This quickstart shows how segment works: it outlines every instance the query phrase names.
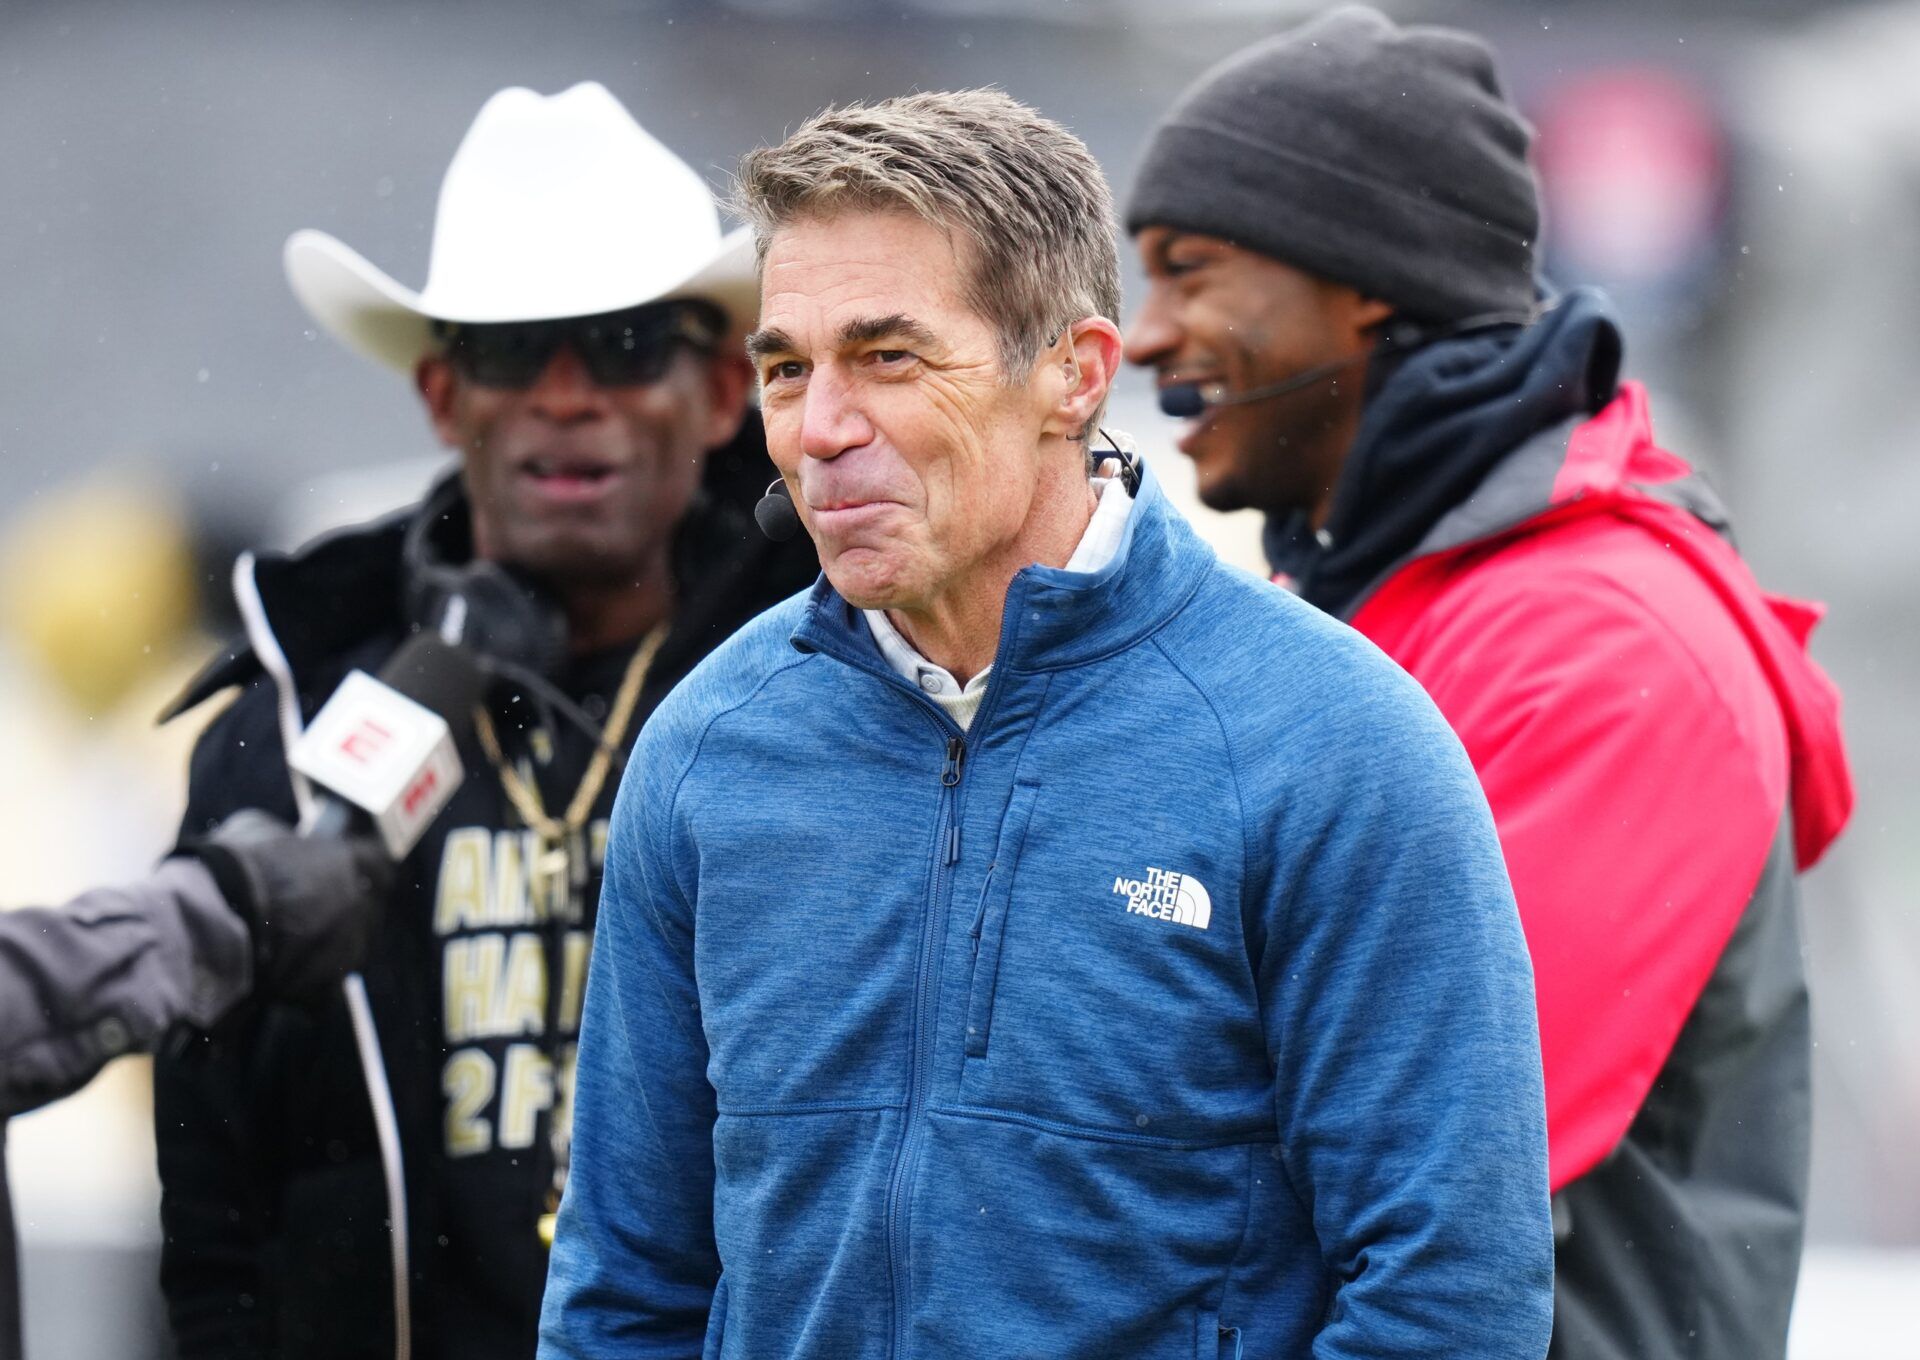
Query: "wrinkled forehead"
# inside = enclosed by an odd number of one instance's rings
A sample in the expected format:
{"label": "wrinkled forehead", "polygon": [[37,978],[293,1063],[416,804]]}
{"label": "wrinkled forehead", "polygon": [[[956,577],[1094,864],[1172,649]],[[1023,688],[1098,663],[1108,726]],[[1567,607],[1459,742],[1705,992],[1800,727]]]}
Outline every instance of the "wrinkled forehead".
{"label": "wrinkled forehead", "polygon": [[825,347],[849,336],[858,340],[862,324],[886,318],[906,318],[925,330],[959,341],[966,331],[985,328],[969,300],[969,254],[964,237],[905,211],[852,210],[803,217],[777,227],[768,240],[761,267],[762,305],[757,341],[775,333],[798,348]]}

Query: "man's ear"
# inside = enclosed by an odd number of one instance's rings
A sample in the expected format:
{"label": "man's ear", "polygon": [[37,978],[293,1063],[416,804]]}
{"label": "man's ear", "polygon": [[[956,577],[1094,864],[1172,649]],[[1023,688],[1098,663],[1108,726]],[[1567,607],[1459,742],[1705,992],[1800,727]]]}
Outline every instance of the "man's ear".
{"label": "man's ear", "polygon": [[752,365],[743,354],[726,351],[715,355],[707,361],[706,383],[709,405],[704,445],[709,450],[716,449],[730,442],[738,432],[745,417],[747,394],[755,379]]}
{"label": "man's ear", "polygon": [[449,448],[459,450],[462,446],[453,412],[459,380],[450,363],[442,356],[429,354],[418,361],[414,372],[415,385],[423,400],[431,425],[442,444]]}
{"label": "man's ear", "polygon": [[1080,439],[1105,402],[1121,364],[1123,344],[1117,325],[1104,317],[1087,317],[1068,326],[1064,356],[1044,355],[1041,364],[1057,364],[1061,379],[1060,394],[1043,432]]}
{"label": "man's ear", "polygon": [[1393,319],[1397,313],[1393,305],[1382,300],[1351,292],[1345,308],[1344,324],[1351,329],[1356,342],[1370,342],[1383,326]]}

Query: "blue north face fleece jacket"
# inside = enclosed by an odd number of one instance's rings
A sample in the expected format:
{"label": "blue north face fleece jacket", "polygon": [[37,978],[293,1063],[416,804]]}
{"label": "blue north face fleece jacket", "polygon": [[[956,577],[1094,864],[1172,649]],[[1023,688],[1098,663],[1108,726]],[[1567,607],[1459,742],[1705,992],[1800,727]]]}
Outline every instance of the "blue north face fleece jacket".
{"label": "blue north face fleece jacket", "polygon": [[1548,1343],[1553,1278],[1542,1091],[1530,968],[1490,818],[1465,754],[1420,689],[1355,632],[1218,560],[1147,477],[1116,560],[1094,575],[1031,567],[1011,583],[988,694],[968,734],[885,664],[862,618],[824,583],[763,615],[711,656],[657,709],[637,745],[614,815],[578,1063],[571,1170],[543,1308],[542,1358],[1217,1360],[1217,1356],[1538,1359]]}

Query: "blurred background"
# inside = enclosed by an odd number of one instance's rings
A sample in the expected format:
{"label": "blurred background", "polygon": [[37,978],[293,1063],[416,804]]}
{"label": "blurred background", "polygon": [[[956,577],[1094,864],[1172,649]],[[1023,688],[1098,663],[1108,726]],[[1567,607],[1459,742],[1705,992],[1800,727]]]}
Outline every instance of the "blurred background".
{"label": "blurred background", "polygon": [[[404,0],[263,5],[5,0],[0,14],[0,681],[0,903],[57,900],[93,882],[142,873],[172,839],[192,731],[153,727],[161,703],[231,624],[225,580],[239,547],[284,545],[411,498],[438,464],[409,386],[315,334],[284,285],[279,246],[298,227],[326,228],[410,285],[423,282],[438,180],[467,124],[495,88],[604,81],[653,132],[719,184],[736,156],[831,101],[992,82],[1074,127],[1124,192],[1150,121],[1210,62],[1320,7],[1224,0],[522,0]],[[1650,384],[1661,441],[1706,468],[1733,507],[1744,550],[1767,587],[1830,604],[1814,650],[1842,686],[1861,803],[1850,832],[1804,886],[1817,1041],[1813,1238],[1793,1340],[1798,1360],[1920,1355],[1920,902],[1920,603],[1920,314],[1920,3],[1388,3],[1395,17],[1464,24],[1491,37],[1538,132],[1552,277],[1608,286],[1628,317],[1628,374]],[[154,1276],[158,1237],[146,1069],[127,1059],[81,1097],[13,1123],[9,1153],[25,1257],[29,1355],[41,1360],[164,1355]],[[1114,413],[1176,489],[1191,485],[1140,374],[1128,373]],[[1258,571],[1256,523],[1197,512],[1224,554]]]}

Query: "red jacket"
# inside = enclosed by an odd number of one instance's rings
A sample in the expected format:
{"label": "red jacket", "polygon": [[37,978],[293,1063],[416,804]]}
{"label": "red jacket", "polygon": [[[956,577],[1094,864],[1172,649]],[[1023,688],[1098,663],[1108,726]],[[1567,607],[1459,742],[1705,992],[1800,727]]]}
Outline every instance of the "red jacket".
{"label": "red jacket", "polygon": [[1547,1093],[1552,1186],[1557,1190],[1595,1166],[1626,1134],[1754,891],[1784,812],[1791,812],[1798,866],[1811,866],[1840,831],[1853,805],[1835,688],[1805,650],[1820,607],[1767,595],[1713,524],[1686,463],[1654,443],[1643,389],[1630,382],[1565,442],[1541,444],[1502,465],[1361,603],[1351,622],[1420,680],[1461,738],[1481,778],[1497,824],[1534,962]]}

